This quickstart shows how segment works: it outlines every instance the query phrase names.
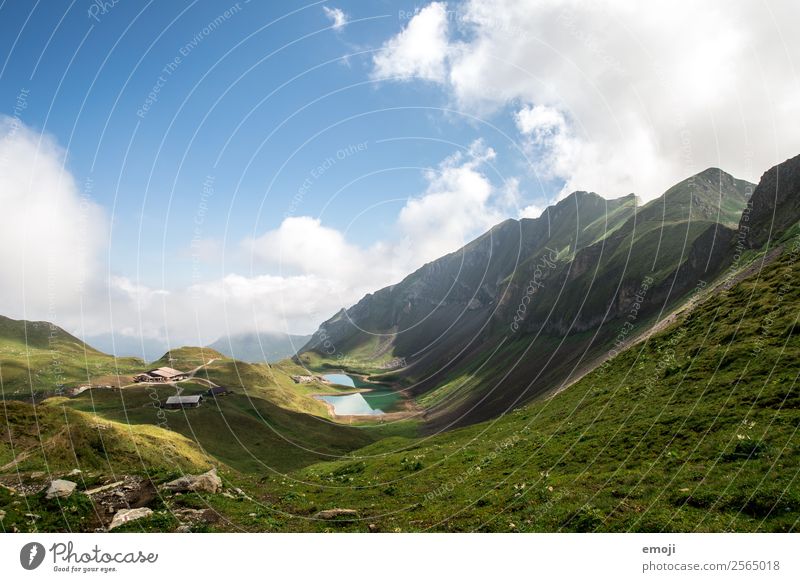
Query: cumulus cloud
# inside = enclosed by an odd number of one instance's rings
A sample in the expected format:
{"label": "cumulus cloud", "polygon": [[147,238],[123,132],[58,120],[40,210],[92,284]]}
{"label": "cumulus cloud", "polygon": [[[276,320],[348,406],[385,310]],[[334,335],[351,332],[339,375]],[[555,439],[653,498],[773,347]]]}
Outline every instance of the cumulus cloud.
{"label": "cumulus cloud", "polygon": [[[396,282],[426,262],[457,249],[510,214],[519,197],[517,180],[494,184],[487,175],[497,153],[479,140],[451,155],[423,174],[427,185],[417,194],[410,196],[398,214],[393,230],[372,245],[362,246],[349,241],[345,233],[323,224],[320,219],[306,216],[288,217],[276,228],[241,243],[253,266],[249,274],[235,273],[177,288],[163,289],[109,268],[102,259],[108,248],[108,220],[101,208],[83,197],[70,173],[64,169],[64,153],[52,140],[6,118],[0,143],[0,200],[4,209],[4,228],[0,230],[0,259],[5,267],[0,274],[0,314],[52,321],[81,336],[101,338],[104,346],[110,346],[109,332],[114,332],[116,345],[141,346],[152,355],[153,346],[206,345],[222,335],[250,330],[308,332],[343,307],[351,305],[367,293]],[[212,255],[220,250],[212,244]]]}
{"label": "cumulus cloud", "polygon": [[341,30],[346,25],[348,21],[346,13],[342,9],[338,8],[330,8],[326,6],[322,6],[323,10],[325,14],[330,20],[332,24],[334,30]]}
{"label": "cumulus cloud", "polygon": [[539,218],[542,214],[544,212],[544,208],[535,204],[531,204],[521,209],[518,215],[518,218]]}
{"label": "cumulus cloud", "polygon": [[319,219],[305,216],[286,218],[279,227],[245,243],[247,249],[262,267],[276,269],[293,277],[306,277],[318,283],[324,291],[316,298],[315,307],[324,317],[354,303],[367,293],[396,282],[425,263],[456,250],[507,216],[518,197],[517,182],[512,179],[497,187],[486,175],[485,169],[496,157],[496,152],[478,139],[465,149],[445,158],[437,167],[425,172],[426,187],[420,194],[409,198],[399,213],[392,234],[370,246],[362,247],[348,241],[345,233],[323,225]]}
{"label": "cumulus cloud", "polygon": [[[764,169],[800,151],[800,136],[789,122],[800,114],[800,81],[795,73],[800,52],[800,39],[785,27],[793,21],[791,4],[730,3],[717,0],[701,3],[656,1],[648,3],[646,11],[622,0],[603,0],[593,3],[565,0],[470,0],[457,7],[449,29],[443,21],[435,37],[438,50],[426,78],[443,83],[458,106],[486,114],[494,112],[514,116],[524,138],[539,158],[535,171],[563,179],[565,192],[578,189],[591,190],[613,197],[634,191],[650,200],[675,182],[709,166],[719,166],[740,177],[756,180]],[[401,59],[377,62],[374,70],[400,70]],[[401,45],[415,20],[385,46]],[[434,2],[418,13],[443,13],[444,6]]]}
{"label": "cumulus cloud", "polygon": [[408,254],[408,264],[421,264],[458,249],[475,236],[501,221],[503,217],[497,205],[501,201],[491,199],[496,190],[481,169],[485,163],[494,160],[496,153],[492,148],[486,147],[480,140],[473,143],[466,153],[459,152],[444,160],[437,169],[427,172],[428,187],[422,195],[409,200],[399,214],[398,225],[403,235],[402,252]]}
{"label": "cumulus cloud", "polygon": [[375,77],[380,78],[392,77],[404,80],[416,78],[432,81],[441,81],[445,78],[448,53],[450,49],[448,41],[448,16],[446,4],[439,2],[433,2],[414,15],[402,32],[387,41],[373,59]]}
{"label": "cumulus cloud", "polygon": [[71,174],[64,167],[65,153],[51,137],[34,132],[15,118],[1,117],[0,122],[0,203],[4,223],[0,231],[0,313],[13,317],[40,319],[52,319],[80,304],[83,296],[94,291],[93,286],[100,268],[99,255],[106,246],[108,227],[107,218],[101,208],[83,195]]}

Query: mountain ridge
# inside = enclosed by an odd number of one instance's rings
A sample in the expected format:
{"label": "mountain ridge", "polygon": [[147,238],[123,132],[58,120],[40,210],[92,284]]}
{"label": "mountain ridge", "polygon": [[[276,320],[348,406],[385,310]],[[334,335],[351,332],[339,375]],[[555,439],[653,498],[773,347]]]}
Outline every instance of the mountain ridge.
{"label": "mountain ridge", "polygon": [[[413,396],[437,403],[426,410],[429,423],[439,416],[446,425],[456,416],[463,423],[489,418],[519,400],[545,391],[583,360],[575,354],[596,354],[615,331],[610,322],[623,318],[646,280],[647,287],[635,315],[643,320],[675,303],[695,286],[700,277],[711,278],[725,261],[740,217],[755,186],[716,168],[709,168],[673,185],[662,196],[639,207],[633,194],[608,201],[593,192],[577,191],[544,210],[537,219],[505,220],[460,249],[427,264],[397,283],[369,294],[323,323],[297,359],[310,367],[346,365],[356,371],[400,382]],[[533,338],[536,348],[516,347],[520,354],[536,353],[538,358],[515,365],[502,390],[493,390],[495,403],[487,407],[482,387],[451,389],[449,399],[434,399],[428,394],[468,369],[479,375],[506,377],[499,367],[476,364],[526,338]],[[539,385],[528,391],[525,376],[541,379]]]}

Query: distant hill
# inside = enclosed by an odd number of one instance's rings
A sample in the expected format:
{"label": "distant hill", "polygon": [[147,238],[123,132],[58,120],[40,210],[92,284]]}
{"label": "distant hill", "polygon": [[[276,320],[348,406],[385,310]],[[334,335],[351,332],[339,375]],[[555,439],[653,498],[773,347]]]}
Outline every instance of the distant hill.
{"label": "distant hill", "polygon": [[93,353],[98,352],[94,348],[57,326],[48,322],[39,321],[16,320],[0,315],[0,342],[7,344],[13,343],[35,349],[67,348],[80,351],[87,350]]}
{"label": "distant hill", "polygon": [[85,337],[85,341],[104,353],[116,355],[118,357],[136,357],[148,361],[152,361],[159,358],[169,347],[164,341],[157,339],[129,336],[117,333],[107,333],[88,336]]}
{"label": "distant hill", "polygon": [[0,377],[5,397],[20,398],[36,395],[58,393],[61,389],[81,384],[94,384],[117,385],[129,382],[131,374],[141,370],[144,365],[143,361],[133,358],[116,358],[99,351],[55,325],[47,322],[36,322],[11,319],[0,315]]}
{"label": "distant hill", "polygon": [[293,335],[276,332],[272,333],[258,332],[250,332],[221,337],[208,346],[228,356],[238,360],[253,363],[273,363],[294,356],[312,337],[308,335]]}

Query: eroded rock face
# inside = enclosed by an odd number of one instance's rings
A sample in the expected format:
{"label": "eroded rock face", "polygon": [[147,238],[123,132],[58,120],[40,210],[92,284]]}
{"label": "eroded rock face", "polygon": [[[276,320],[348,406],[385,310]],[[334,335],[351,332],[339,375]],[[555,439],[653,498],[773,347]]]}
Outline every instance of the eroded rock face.
{"label": "eroded rock face", "polygon": [[145,506],[141,508],[119,510],[114,516],[111,523],[108,528],[109,531],[127,523],[152,515],[153,511]]}
{"label": "eroded rock face", "polygon": [[222,490],[222,482],[216,471],[216,467],[207,472],[200,475],[186,475],[170,482],[164,485],[165,489],[175,492],[196,492],[217,493]]}
{"label": "eroded rock face", "polygon": [[46,499],[62,498],[66,498],[72,495],[77,485],[75,482],[61,479],[52,481],[46,493]]}
{"label": "eroded rock face", "polygon": [[746,242],[751,249],[763,246],[771,238],[773,239],[800,219],[800,154],[770,169],[763,174],[750,200],[749,208],[743,213],[739,228],[747,231]]}

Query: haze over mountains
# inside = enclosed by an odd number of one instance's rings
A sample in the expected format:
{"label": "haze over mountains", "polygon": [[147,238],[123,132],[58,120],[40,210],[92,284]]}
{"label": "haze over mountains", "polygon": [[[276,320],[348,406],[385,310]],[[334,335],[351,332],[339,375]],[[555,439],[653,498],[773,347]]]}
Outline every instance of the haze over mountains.
{"label": "haze over mountains", "polygon": [[295,335],[278,332],[251,332],[232,335],[220,338],[208,346],[230,357],[250,363],[267,362],[275,362],[293,356],[310,340],[311,336],[307,335]]}

